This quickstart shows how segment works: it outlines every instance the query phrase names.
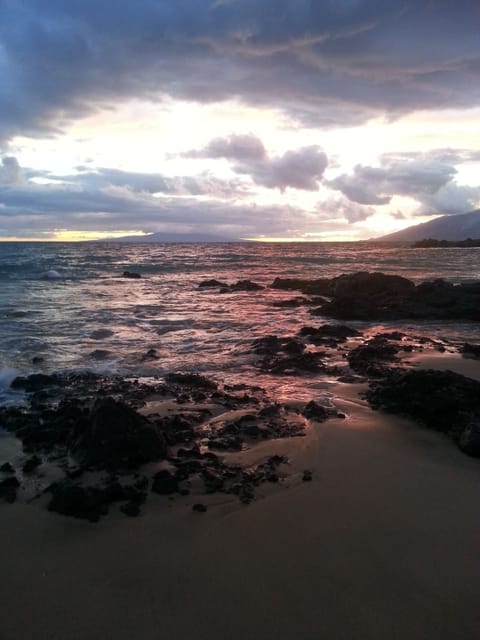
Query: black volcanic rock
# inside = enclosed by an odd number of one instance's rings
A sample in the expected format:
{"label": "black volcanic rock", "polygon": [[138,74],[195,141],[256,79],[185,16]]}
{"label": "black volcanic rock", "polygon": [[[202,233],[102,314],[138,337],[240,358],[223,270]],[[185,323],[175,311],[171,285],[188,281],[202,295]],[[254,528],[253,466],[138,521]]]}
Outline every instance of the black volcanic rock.
{"label": "black volcanic rock", "polygon": [[311,482],[313,478],[312,477],[312,472],[309,470],[304,470],[302,477],[302,481],[305,482]]}
{"label": "black volcanic rock", "polygon": [[23,465],[22,470],[24,473],[28,474],[35,470],[38,466],[40,466],[42,462],[41,458],[37,455],[33,455],[27,459]]}
{"label": "black volcanic rock", "polygon": [[[311,303],[311,299],[303,297],[297,297],[289,299],[276,301],[272,303],[272,306],[280,308],[295,308],[303,306]],[[326,302],[326,300],[323,301]],[[318,302],[315,303],[318,304]]]}
{"label": "black volcanic rock", "polygon": [[[46,389],[42,387],[44,380],[39,380],[40,389],[27,397],[25,406],[0,408],[1,426],[16,435],[30,458],[24,457],[24,474],[34,471],[41,461],[45,471],[26,481],[26,489],[51,494],[48,510],[95,522],[107,513],[112,503],[121,502],[120,511],[130,517],[138,516],[150,485],[152,491],[166,495],[198,493],[198,480],[207,492],[219,492],[237,495],[240,502],[249,503],[255,498],[256,487],[263,482],[277,482],[282,479],[276,467],[284,461],[277,456],[256,466],[230,462],[210,450],[239,451],[259,440],[303,436],[308,421],[295,409],[273,403],[264,388],[242,384],[220,386],[198,374],[184,373],[170,375],[167,383],[153,382],[149,384],[132,379],[85,374],[59,375],[57,386]],[[10,464],[5,462],[0,468],[0,498],[11,503],[16,499],[19,483]],[[320,356],[304,354],[304,343],[296,338],[288,337],[279,339],[281,357],[294,360]],[[147,418],[134,409],[159,396],[168,399],[169,407],[167,414],[149,413]],[[141,465],[161,460],[167,462],[170,468],[160,471],[151,464]],[[47,487],[50,470],[60,479]],[[207,419],[219,411],[214,423]],[[134,484],[124,483],[133,476]]]}
{"label": "black volcanic rock", "polygon": [[416,287],[413,282],[399,276],[393,276],[377,273],[360,272],[355,274],[343,275],[332,280],[331,293],[333,300],[310,312],[342,320],[357,320],[376,321],[401,319],[480,320],[480,282],[475,282],[456,285],[442,280],[421,283]]}
{"label": "black volcanic rock", "polygon": [[169,495],[178,492],[178,480],[176,476],[167,469],[163,469],[155,474],[153,478],[152,487],[152,491],[158,494],[165,495]]}
{"label": "black volcanic rock", "polygon": [[385,371],[385,364],[396,361],[397,359],[396,355],[399,351],[399,347],[389,342],[385,339],[381,337],[376,337],[370,340],[354,349],[348,354],[347,359],[351,368],[357,373],[373,376],[383,375]]}
{"label": "black volcanic rock", "polygon": [[458,446],[463,452],[474,457],[480,457],[480,415],[477,415],[468,421],[458,438]]}
{"label": "black volcanic rock", "polygon": [[265,355],[270,354],[274,354],[281,350],[284,342],[284,340],[275,335],[268,335],[261,338],[255,339],[252,344],[252,348],[255,353]]}
{"label": "black volcanic rock", "polygon": [[21,484],[15,476],[11,476],[0,481],[0,499],[12,504],[16,500],[17,494],[17,490]]}
{"label": "black volcanic rock", "polygon": [[464,343],[461,348],[461,352],[464,357],[473,358],[477,359],[480,358],[480,344]]}
{"label": "black volcanic rock", "polygon": [[12,381],[11,386],[12,389],[23,389],[28,392],[35,392],[52,385],[59,385],[61,381],[58,376],[39,373],[37,374],[32,374],[27,377],[17,377]]}
{"label": "black volcanic rock", "polygon": [[89,416],[86,428],[80,433],[73,447],[74,455],[86,465],[100,466],[109,468],[122,466],[127,467],[136,467],[145,462],[154,461],[164,458],[166,454],[166,443],[163,434],[158,430],[145,418],[123,403],[108,397],[95,401]]}
{"label": "black volcanic rock", "polygon": [[208,378],[199,374],[193,373],[169,373],[166,377],[166,382],[195,387],[204,389],[213,390],[217,389],[218,385],[213,381]]}
{"label": "black volcanic rock", "polygon": [[95,487],[84,487],[72,484],[68,481],[63,483],[56,483],[49,488],[49,492],[53,495],[47,507],[49,511],[53,511],[65,515],[88,520],[92,522],[97,522],[102,515],[106,515],[110,501],[102,489]]}
{"label": "black volcanic rock", "polygon": [[323,362],[321,353],[304,352],[298,355],[281,355],[274,357],[266,356],[260,365],[263,370],[275,375],[298,375],[305,372],[312,373],[317,373],[325,370],[325,366]]}
{"label": "black volcanic rock", "polygon": [[378,273],[358,272],[353,274],[345,274],[333,279],[331,285],[331,294],[334,300],[311,312],[343,320],[353,319],[362,320],[387,319],[400,313],[405,300],[415,288],[414,283],[403,277]]}
{"label": "black volcanic rock", "polygon": [[463,450],[471,455],[480,456],[480,382],[450,371],[428,370],[397,370],[388,372],[385,378],[372,384],[366,395],[369,402],[375,408],[409,417],[432,429],[448,434]]}
{"label": "black volcanic rock", "polygon": [[344,274],[335,278],[331,281],[330,290],[332,296],[336,298],[366,296],[402,296],[412,291],[415,287],[413,282],[400,276],[394,275],[387,275],[380,272],[359,272],[352,274]]}
{"label": "black volcanic rock", "polygon": [[252,281],[248,280],[240,280],[234,284],[229,287],[230,291],[234,292],[235,291],[258,291],[264,289],[264,287]]}
{"label": "black volcanic rock", "polygon": [[327,344],[339,342],[345,342],[350,337],[356,337],[362,334],[358,331],[345,325],[325,324],[317,328],[309,326],[305,326],[301,328],[298,335],[307,339],[314,344]]}
{"label": "black volcanic rock", "polygon": [[320,422],[327,420],[332,414],[331,410],[324,406],[319,404],[313,400],[307,403],[302,412],[305,417]]}
{"label": "black volcanic rock", "polygon": [[326,278],[309,280],[310,279],[301,279],[279,278],[278,276],[270,286],[270,288],[290,291],[297,290],[305,294],[313,295],[326,296],[330,296],[330,290],[331,280]]}
{"label": "black volcanic rock", "polygon": [[228,288],[229,285],[223,282],[219,281],[215,279],[208,279],[200,282],[198,286],[200,288]]}
{"label": "black volcanic rock", "polygon": [[406,300],[402,311],[403,317],[418,318],[426,318],[460,320],[480,320],[480,283],[476,282],[455,285],[440,279],[430,282],[426,282],[419,284]]}

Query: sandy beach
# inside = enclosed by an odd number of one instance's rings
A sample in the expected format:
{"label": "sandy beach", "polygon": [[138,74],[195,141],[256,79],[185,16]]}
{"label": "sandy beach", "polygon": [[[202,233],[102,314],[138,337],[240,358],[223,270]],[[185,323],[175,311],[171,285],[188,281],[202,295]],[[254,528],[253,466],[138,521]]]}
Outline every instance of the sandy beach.
{"label": "sandy beach", "polygon": [[480,0],[120,0],[0,0],[0,640],[480,640]]}
{"label": "sandy beach", "polygon": [[[166,636],[176,640],[229,638],[233,640],[250,638],[423,639],[476,639],[480,631],[478,596],[480,589],[480,513],[477,507],[480,475],[480,462],[461,453],[443,436],[421,428],[408,421],[372,411],[358,396],[359,386],[339,385],[336,406],[348,414],[347,420],[334,419],[315,427],[304,437],[259,444],[251,455],[262,456],[262,449],[292,457],[288,480],[274,486],[264,484],[256,501],[246,507],[224,494],[207,496],[208,513],[192,513],[192,498],[156,496],[146,514],[132,520],[113,513],[96,525],[48,513],[40,504],[2,506],[1,548],[1,640],[152,639]],[[313,470],[313,482],[301,482],[302,469]]]}

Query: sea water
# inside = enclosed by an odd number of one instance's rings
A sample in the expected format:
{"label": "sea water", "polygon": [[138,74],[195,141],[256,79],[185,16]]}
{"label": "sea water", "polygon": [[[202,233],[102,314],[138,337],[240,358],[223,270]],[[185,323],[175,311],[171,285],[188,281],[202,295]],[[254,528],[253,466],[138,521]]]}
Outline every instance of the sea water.
{"label": "sea water", "polygon": [[[310,316],[309,307],[288,308],[276,307],[274,303],[300,294],[268,288],[275,278],[327,278],[362,270],[402,275],[415,281],[442,278],[457,283],[480,279],[480,248],[421,249],[371,243],[238,243],[216,244],[84,243],[8,243],[0,243],[0,403],[18,401],[18,394],[12,394],[9,385],[14,376],[36,372],[89,371],[133,377],[161,377],[169,371],[197,371],[221,381],[234,382],[255,378],[262,383],[283,385],[287,382],[262,379],[255,368],[250,346],[253,339],[270,334],[281,336],[294,335],[305,324],[320,324],[324,319]],[[458,343],[479,338],[478,323],[407,323],[410,328]],[[199,289],[198,284],[209,277],[231,284],[241,279],[250,279],[267,288],[258,292],[219,293],[218,289]],[[284,393],[301,395],[304,381],[296,385],[290,381]],[[141,273],[140,280],[121,277],[125,270]]]}

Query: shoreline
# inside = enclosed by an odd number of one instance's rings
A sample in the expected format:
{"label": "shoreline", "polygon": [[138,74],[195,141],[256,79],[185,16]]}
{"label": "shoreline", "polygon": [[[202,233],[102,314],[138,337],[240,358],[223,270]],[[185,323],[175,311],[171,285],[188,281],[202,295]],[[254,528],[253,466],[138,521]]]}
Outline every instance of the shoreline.
{"label": "shoreline", "polygon": [[[5,577],[0,588],[2,615],[1,640],[68,638],[138,638],[144,640],[158,638],[159,629],[177,640],[221,638],[227,634],[234,640],[256,636],[360,638],[370,640],[405,637],[474,640],[480,631],[477,601],[480,574],[478,488],[480,462],[461,453],[446,437],[419,426],[412,421],[372,410],[358,394],[366,385],[338,383],[331,388],[337,410],[347,413],[347,419],[332,419],[309,427],[305,437],[264,441],[247,451],[246,459],[275,454],[289,456],[288,476],[277,484],[261,484],[254,502],[243,506],[232,496],[215,493],[205,498],[209,508],[205,515],[191,512],[191,497],[150,496],[148,509],[138,518],[126,518],[115,510],[96,525],[46,512],[39,504],[2,505],[0,556]],[[448,353],[429,352],[405,355],[419,367],[444,361],[463,371],[479,363]],[[312,469],[312,482],[301,482],[303,469]]]}
{"label": "shoreline", "polygon": [[[1,497],[14,504],[1,504],[0,558],[6,579],[0,582],[1,640],[157,639],[160,632],[177,640],[230,638],[283,637],[375,640],[412,638],[473,640],[479,636],[480,513],[477,508],[480,465],[480,345],[422,335],[401,318],[409,310],[426,319],[434,313],[450,323],[457,312],[476,323],[480,285],[452,286],[440,281],[418,285],[399,277],[363,272],[326,281],[276,280],[278,288],[313,295],[299,304],[319,303],[320,326],[313,318],[289,335],[260,334],[241,350],[244,378],[230,385],[197,373],[174,371],[150,380],[83,374],[36,374],[15,380],[12,386],[28,394],[27,409],[2,408],[2,424],[10,431],[11,461],[0,460]],[[204,281],[203,287],[249,292],[259,290],[254,282],[243,280],[227,287],[219,281]],[[356,328],[337,323],[345,316]],[[325,308],[336,322],[325,322]]]}
{"label": "shoreline", "polygon": [[479,569],[478,538],[480,515],[476,507],[479,465],[438,435],[401,420],[374,412],[364,405],[355,403],[357,411],[350,420],[324,423],[302,443],[295,462],[297,472],[307,464],[314,468],[314,480],[308,484],[299,482],[277,489],[247,507],[231,502],[222,502],[203,517],[159,495],[156,505],[139,519],[122,519],[115,514],[94,526],[74,519],[56,517],[29,505],[15,505],[4,511],[0,539],[4,572],[10,578],[1,582],[2,640],[17,638],[138,638],[148,640],[158,637],[158,629],[177,639],[218,638],[227,633],[234,639],[251,637],[252,632],[269,638],[274,633],[299,637],[374,638],[432,637],[474,639],[480,628],[477,603]]}

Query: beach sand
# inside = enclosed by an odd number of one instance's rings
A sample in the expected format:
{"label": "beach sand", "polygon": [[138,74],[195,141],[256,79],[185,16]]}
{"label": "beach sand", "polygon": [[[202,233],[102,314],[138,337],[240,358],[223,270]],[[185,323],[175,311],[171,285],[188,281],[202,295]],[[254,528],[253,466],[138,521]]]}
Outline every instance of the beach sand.
{"label": "beach sand", "polygon": [[[0,640],[151,640],[161,638],[176,640],[247,640],[259,638],[331,639],[472,640],[480,637],[480,511],[479,506],[480,462],[464,455],[447,439],[404,420],[371,411],[358,396],[359,386],[338,385],[337,407],[348,414],[347,420],[333,420],[314,426],[306,437],[270,442],[255,449],[256,457],[264,451],[289,455],[292,460],[288,479],[276,486],[261,486],[258,499],[247,507],[222,494],[207,496],[208,513],[192,513],[192,497],[175,498],[151,495],[145,514],[132,520],[114,512],[96,525],[49,513],[39,503],[1,505],[0,550]],[[302,470],[313,470],[313,482],[301,482]]]}

